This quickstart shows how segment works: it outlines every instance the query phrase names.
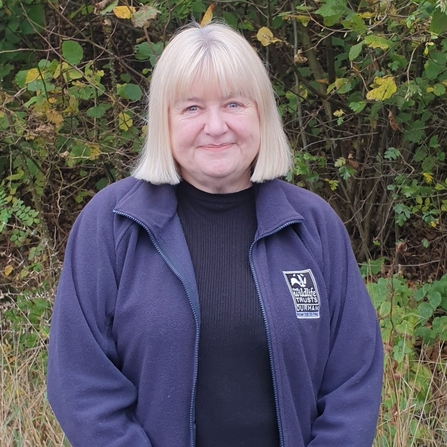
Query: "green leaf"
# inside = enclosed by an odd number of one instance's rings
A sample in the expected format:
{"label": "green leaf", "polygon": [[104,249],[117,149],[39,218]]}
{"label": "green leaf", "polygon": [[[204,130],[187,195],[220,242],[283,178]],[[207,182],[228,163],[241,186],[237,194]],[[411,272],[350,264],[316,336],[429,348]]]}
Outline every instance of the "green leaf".
{"label": "green leaf", "polygon": [[358,102],[353,102],[349,103],[349,107],[356,113],[361,113],[365,107],[367,103],[366,101],[360,101]]}
{"label": "green leaf", "polygon": [[438,35],[442,33],[447,30],[447,15],[446,13],[439,10],[435,10],[433,14],[430,26],[430,32]]}
{"label": "green leaf", "polygon": [[350,61],[354,61],[360,54],[362,50],[363,44],[363,42],[359,42],[358,44],[352,46],[349,51],[349,59]]}
{"label": "green leaf", "polygon": [[428,303],[427,302],[423,302],[418,305],[418,312],[421,317],[425,320],[428,320],[433,314],[433,310],[432,306]]}
{"label": "green leaf", "polygon": [[441,294],[437,291],[432,291],[428,293],[427,298],[433,310],[435,310],[440,306],[442,299],[442,298]]}
{"label": "green leaf", "polygon": [[384,154],[384,158],[388,160],[396,160],[400,155],[400,151],[397,149],[393,147],[389,147],[385,152]]}
{"label": "green leaf", "polygon": [[107,111],[108,110],[112,107],[108,104],[99,104],[99,105],[89,108],[86,113],[88,117],[95,118],[102,118]]}
{"label": "green leaf", "polygon": [[379,48],[383,50],[387,50],[391,45],[392,47],[392,42],[385,38],[378,36],[374,35],[370,35],[365,38],[365,39],[364,43],[372,48]]}
{"label": "green leaf", "polygon": [[445,86],[443,84],[437,83],[433,88],[433,92],[437,97],[441,96],[445,94],[446,90]]}
{"label": "green leaf", "polygon": [[29,70],[22,70],[17,73],[15,77],[15,82],[19,88],[24,88],[26,84],[26,78]]}
{"label": "green leaf", "polygon": [[358,34],[362,35],[366,33],[368,28],[363,20],[359,15],[354,13],[355,14],[351,14],[345,19],[347,20],[342,21],[342,25],[346,28],[353,31]]}
{"label": "green leaf", "polygon": [[34,4],[26,7],[26,15],[27,19],[23,20],[20,25],[21,32],[25,35],[29,35],[34,34],[43,30],[45,23],[45,8],[43,4]]}
{"label": "green leaf", "polygon": [[139,101],[142,97],[143,94],[141,89],[139,85],[133,84],[123,84],[118,87],[117,91],[118,95],[124,99],[130,100],[133,101]]}
{"label": "green leaf", "polygon": [[417,120],[412,123],[409,123],[408,127],[405,132],[404,135],[404,140],[414,143],[417,143],[422,141],[425,137],[425,125],[421,120]]}
{"label": "green leaf", "polygon": [[325,18],[328,18],[333,16],[340,15],[347,10],[347,0],[323,0],[324,5],[319,8],[315,13],[320,15]]}
{"label": "green leaf", "polygon": [[76,65],[80,63],[83,58],[83,50],[80,44],[74,41],[64,41],[62,45],[62,52],[63,56],[68,63],[72,65]]}

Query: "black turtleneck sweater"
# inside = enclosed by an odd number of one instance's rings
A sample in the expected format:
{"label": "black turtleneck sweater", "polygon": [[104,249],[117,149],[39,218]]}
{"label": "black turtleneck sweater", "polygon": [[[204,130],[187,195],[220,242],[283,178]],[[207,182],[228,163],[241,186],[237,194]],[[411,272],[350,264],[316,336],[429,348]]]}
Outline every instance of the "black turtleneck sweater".
{"label": "black turtleneck sweater", "polygon": [[197,447],[279,447],[279,439],[271,371],[265,326],[259,300],[249,262],[249,250],[257,228],[254,193],[252,188],[230,194],[208,194],[183,181],[177,188],[178,211],[192,259],[199,294],[201,317],[196,405]]}

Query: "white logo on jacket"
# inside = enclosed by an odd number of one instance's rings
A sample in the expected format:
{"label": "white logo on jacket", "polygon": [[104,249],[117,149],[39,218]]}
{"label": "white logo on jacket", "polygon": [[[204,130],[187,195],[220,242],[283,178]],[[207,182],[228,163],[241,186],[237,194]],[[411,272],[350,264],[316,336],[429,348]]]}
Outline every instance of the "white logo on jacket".
{"label": "white logo on jacket", "polygon": [[315,279],[311,270],[307,269],[308,270],[294,271],[283,271],[284,276],[287,284],[292,296],[295,308],[297,319],[305,319],[320,318],[320,297]]}

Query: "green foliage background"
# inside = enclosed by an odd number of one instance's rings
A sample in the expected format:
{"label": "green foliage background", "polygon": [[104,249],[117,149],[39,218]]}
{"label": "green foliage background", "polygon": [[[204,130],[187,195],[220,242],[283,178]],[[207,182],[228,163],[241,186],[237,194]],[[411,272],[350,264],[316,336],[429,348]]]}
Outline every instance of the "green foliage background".
{"label": "green foliage background", "polygon": [[[445,142],[447,132],[447,0],[215,1],[214,17],[228,23],[245,35],[266,62],[295,160],[289,181],[317,192],[331,203],[346,225],[381,321],[391,374],[386,386],[382,422],[386,428],[377,442],[380,446],[397,445],[398,432],[395,412],[406,406],[408,396],[393,385],[397,376],[404,377],[409,389],[417,389],[408,432],[417,445],[437,445],[436,442],[447,442],[444,425],[440,431],[432,383],[424,385],[428,373],[435,377],[442,372],[444,363],[435,367],[416,367],[423,343],[439,347],[447,338],[446,222],[444,216],[447,209]],[[96,191],[127,175],[145,139],[145,99],[155,61],[176,29],[194,19],[200,22],[211,3],[203,0],[104,0],[96,4],[55,0],[0,0],[0,330],[5,340],[16,341],[24,350],[46,344],[50,309],[67,235],[77,214]],[[427,441],[427,432],[434,427],[433,444]],[[45,350],[39,351],[44,365]]]}

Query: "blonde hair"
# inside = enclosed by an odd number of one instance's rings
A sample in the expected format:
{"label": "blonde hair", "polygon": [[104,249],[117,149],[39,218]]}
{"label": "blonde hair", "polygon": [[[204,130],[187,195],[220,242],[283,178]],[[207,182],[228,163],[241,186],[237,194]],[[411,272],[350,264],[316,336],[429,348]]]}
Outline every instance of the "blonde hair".
{"label": "blonde hair", "polygon": [[192,84],[197,78],[206,85],[218,85],[222,95],[240,94],[249,98],[256,102],[260,120],[260,147],[251,178],[251,182],[263,182],[286,174],[291,167],[291,154],[276,105],[272,86],[265,68],[257,53],[243,37],[228,26],[220,23],[211,23],[203,27],[197,24],[189,25],[173,37],[163,52],[154,70],[150,86],[147,128],[147,138],[133,173],[133,177],[146,180],[154,184],[177,184],[181,179],[171,149],[169,122],[169,107],[181,100],[187,99]]}

